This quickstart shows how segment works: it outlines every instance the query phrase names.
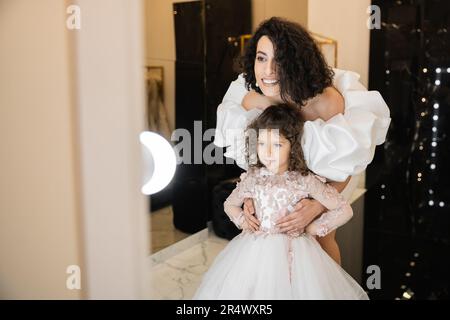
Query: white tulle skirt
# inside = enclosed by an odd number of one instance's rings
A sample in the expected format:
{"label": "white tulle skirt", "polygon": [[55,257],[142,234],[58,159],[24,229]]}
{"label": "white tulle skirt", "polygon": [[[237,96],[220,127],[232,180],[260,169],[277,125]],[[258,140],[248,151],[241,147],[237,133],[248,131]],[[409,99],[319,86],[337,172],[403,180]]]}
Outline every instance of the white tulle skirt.
{"label": "white tulle skirt", "polygon": [[348,274],[333,260],[326,253],[314,237],[305,234],[296,238],[290,238],[284,234],[257,234],[243,232],[232,240],[216,258],[212,265],[205,275],[193,299],[236,299],[240,300],[265,299],[297,299],[301,300],[312,299],[368,299],[367,295],[354,279]]}

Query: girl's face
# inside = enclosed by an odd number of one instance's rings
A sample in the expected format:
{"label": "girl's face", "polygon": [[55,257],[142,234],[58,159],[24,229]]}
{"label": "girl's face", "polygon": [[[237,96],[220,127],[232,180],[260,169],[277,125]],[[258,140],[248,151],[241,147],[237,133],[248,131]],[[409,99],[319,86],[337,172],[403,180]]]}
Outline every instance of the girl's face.
{"label": "girl's face", "polygon": [[290,154],[291,146],[289,140],[288,140],[280,134],[278,130],[273,129],[271,130],[260,130],[258,138],[258,142],[257,151],[259,159],[266,168],[273,173],[277,174],[285,172],[289,168]]}
{"label": "girl's face", "polygon": [[255,61],[254,66],[254,71],[256,79],[257,84],[265,96],[278,98],[280,95],[280,91],[279,80],[277,76],[274,47],[270,39],[266,36],[262,36],[259,40],[257,44],[257,49]]}

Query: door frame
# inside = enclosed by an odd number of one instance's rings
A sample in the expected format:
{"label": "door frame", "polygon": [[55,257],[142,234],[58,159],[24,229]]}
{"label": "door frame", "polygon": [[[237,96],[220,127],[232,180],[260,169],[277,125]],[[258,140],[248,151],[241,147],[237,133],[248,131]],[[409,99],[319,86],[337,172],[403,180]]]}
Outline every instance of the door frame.
{"label": "door frame", "polygon": [[66,0],[67,6],[76,4],[80,7],[81,28],[72,32],[71,44],[74,56],[74,79],[77,126],[78,158],[80,166],[80,193],[82,217],[82,249],[84,264],[82,272],[85,292],[88,299],[138,299],[146,297],[150,285],[145,263],[149,248],[149,211],[148,198],[141,194],[141,149],[138,134],[144,130],[144,89],[143,72],[144,56],[142,15],[143,9],[141,0],[82,0],[70,1]]}

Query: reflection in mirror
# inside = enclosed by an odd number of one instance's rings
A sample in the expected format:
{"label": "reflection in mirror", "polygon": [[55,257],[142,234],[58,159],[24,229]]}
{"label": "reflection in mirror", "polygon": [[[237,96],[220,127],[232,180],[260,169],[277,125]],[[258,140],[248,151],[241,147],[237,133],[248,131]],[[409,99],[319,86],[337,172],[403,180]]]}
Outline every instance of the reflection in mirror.
{"label": "reflection in mirror", "polygon": [[[157,132],[170,141],[171,132],[178,129],[185,129],[190,134],[191,146],[178,154],[186,159],[190,151],[191,162],[178,163],[174,179],[164,190],[151,196],[151,253],[156,252],[206,228],[208,221],[212,221],[215,230],[220,236],[230,239],[238,233],[228,223],[223,207],[223,202],[242,171],[238,166],[234,164],[205,164],[201,156],[198,162],[198,150],[206,150],[212,139],[211,135],[202,140],[202,134],[216,126],[216,111],[231,82],[238,77],[237,60],[252,32],[262,20],[275,15],[283,16],[301,23],[306,23],[306,1],[292,0],[209,0],[195,1],[145,0],[145,41],[146,49],[144,65],[146,69],[147,109],[146,121],[150,130]],[[225,163],[224,150],[213,146],[212,156],[218,155]],[[174,145],[187,141],[181,138],[170,142]]]}
{"label": "reflection in mirror", "polygon": [[[185,137],[171,140],[171,134],[178,129],[183,129],[190,133],[190,146],[178,154],[183,160],[178,166],[173,180],[164,190],[150,196],[151,254],[159,251],[207,227],[207,222],[213,215],[212,210],[223,210],[220,189],[216,187],[223,181],[238,177],[242,169],[232,164],[227,166],[220,164],[206,165],[202,158],[198,159],[198,150],[204,148],[211,143],[212,137],[208,137],[209,141],[202,141],[202,134],[208,129],[216,127],[216,110],[231,82],[236,79],[235,61],[241,52],[244,44],[252,30],[252,0],[219,0],[191,1],[145,0],[145,39],[146,51],[144,65],[146,72],[146,92],[147,96],[146,121],[149,130],[159,133],[174,145],[185,142]],[[223,159],[223,150],[214,147],[213,154],[219,152]],[[190,153],[193,158],[186,157]]]}
{"label": "reflection in mirror", "polygon": [[[192,145],[178,155],[192,154],[191,162],[178,163],[176,176],[167,188],[151,197],[152,254],[206,228],[207,222],[211,220],[213,233],[221,238],[230,239],[240,233],[223,211],[223,203],[233,189],[242,170],[235,164],[208,164],[201,155],[198,163],[192,163],[201,151],[206,152],[210,146],[211,136],[206,139],[201,138],[202,134],[216,126],[216,112],[231,82],[235,80],[239,73],[236,62],[251,34],[262,21],[273,16],[280,16],[308,27],[330,66],[342,68],[342,56],[350,56],[348,42],[355,42],[354,38],[343,28],[341,32],[331,33],[328,24],[322,17],[324,7],[302,0],[215,0],[193,1],[148,0],[146,10],[147,50],[145,66],[152,67],[153,77],[158,79],[160,86],[154,85],[153,94],[148,90],[149,104],[159,94],[154,112],[158,112],[149,123],[158,117],[158,123],[152,125],[163,135],[164,127],[173,130],[185,129],[190,134]],[[363,231],[364,191],[362,187],[354,196],[351,201],[356,217],[338,232],[338,236],[344,268],[358,281],[362,281],[363,265]],[[174,146],[185,141],[184,137],[177,140],[172,137]],[[215,147],[213,151],[223,157],[223,150]],[[353,58],[351,69],[358,65],[359,59]],[[338,39],[341,46],[345,39],[348,45],[338,47]],[[201,253],[206,256],[209,252],[205,250]],[[361,65],[368,67],[363,60]]]}
{"label": "reflection in mirror", "polygon": [[[146,50],[145,59],[147,99],[146,122],[150,130],[159,133],[174,145],[186,143],[185,138],[171,139],[172,132],[182,129],[187,130],[190,136],[190,146],[177,154],[184,160],[178,166],[173,180],[165,189],[150,197],[151,217],[151,252],[154,253],[206,228],[208,221],[212,221],[215,232],[222,237],[230,239],[238,233],[229,222],[223,210],[223,202],[233,187],[242,170],[236,164],[206,164],[200,152],[213,149],[211,154],[225,160],[223,156],[224,150],[210,145],[212,136],[201,137],[207,130],[216,127],[216,111],[231,82],[235,80],[239,73],[237,60],[252,32],[260,22],[270,15],[280,15],[301,23],[306,22],[305,1],[279,0],[215,0],[189,1],[145,0],[145,40]],[[330,51],[326,55],[331,64],[336,64],[337,51]],[[325,48],[332,39],[320,38]]]}
{"label": "reflection in mirror", "polygon": [[[233,67],[233,59],[240,51],[241,43],[261,21],[272,16],[283,17],[306,26],[313,34],[330,66],[356,72],[362,85],[380,93],[390,108],[392,123],[389,135],[384,146],[377,148],[374,160],[350,201],[354,211],[354,218],[337,232],[337,239],[341,249],[342,265],[346,271],[363,285],[375,276],[370,270],[381,270],[383,287],[370,290],[371,299],[432,299],[449,298],[448,270],[449,263],[448,204],[444,196],[448,189],[445,179],[446,166],[439,166],[448,156],[443,131],[446,118],[441,113],[446,103],[442,92],[448,91],[449,63],[445,28],[448,24],[449,9],[446,1],[387,1],[351,0],[340,2],[328,0],[263,0],[241,1],[212,0],[183,2],[167,0],[146,0],[147,52],[145,66],[162,66],[164,71],[162,96],[170,129],[184,128],[194,134],[193,121],[202,121],[202,131],[215,126],[216,109],[231,82],[238,76]],[[179,239],[174,236],[163,245],[169,245],[204,227],[207,221],[212,220],[215,234],[230,239],[234,234],[223,232],[226,218],[219,215],[226,197],[234,187],[234,182],[240,171],[235,165],[196,165],[184,164],[177,167],[177,175],[171,184],[171,200],[165,202],[163,194],[152,196],[152,221],[156,221],[158,212],[169,212],[162,226],[153,233],[153,245],[169,235],[159,231],[169,229],[180,234]],[[380,8],[383,15],[381,30],[367,26],[370,4]],[[433,144],[421,143],[429,138],[433,137]],[[346,12],[345,20],[335,12]],[[425,97],[423,88],[433,89]],[[195,286],[190,273],[188,285]],[[215,255],[211,255],[205,260],[212,261]],[[443,266],[438,270],[433,265]]]}

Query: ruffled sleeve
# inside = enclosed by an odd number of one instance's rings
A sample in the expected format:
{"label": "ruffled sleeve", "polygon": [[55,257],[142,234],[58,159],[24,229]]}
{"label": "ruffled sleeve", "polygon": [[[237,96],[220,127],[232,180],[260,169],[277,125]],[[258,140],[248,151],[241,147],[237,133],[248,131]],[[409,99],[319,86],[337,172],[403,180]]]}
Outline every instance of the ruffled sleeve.
{"label": "ruffled sleeve", "polygon": [[220,147],[226,147],[225,157],[234,159],[238,165],[245,170],[249,169],[245,157],[245,140],[244,131],[248,124],[259,115],[263,112],[256,108],[249,111],[245,110],[241,104],[244,97],[248,92],[245,86],[245,80],[241,73],[236,80],[232,82],[223,99],[222,103],[218,106],[217,113],[217,123],[215,133],[214,144]]}
{"label": "ruffled sleeve", "polygon": [[341,93],[345,100],[345,109],[344,114],[339,114],[325,122],[321,119],[305,122],[302,144],[307,165],[313,172],[334,181],[345,181],[349,176],[361,173],[373,159],[376,146],[384,142],[391,119],[389,109],[378,91],[367,91],[359,81],[359,75],[354,72],[335,69],[334,85]]}

